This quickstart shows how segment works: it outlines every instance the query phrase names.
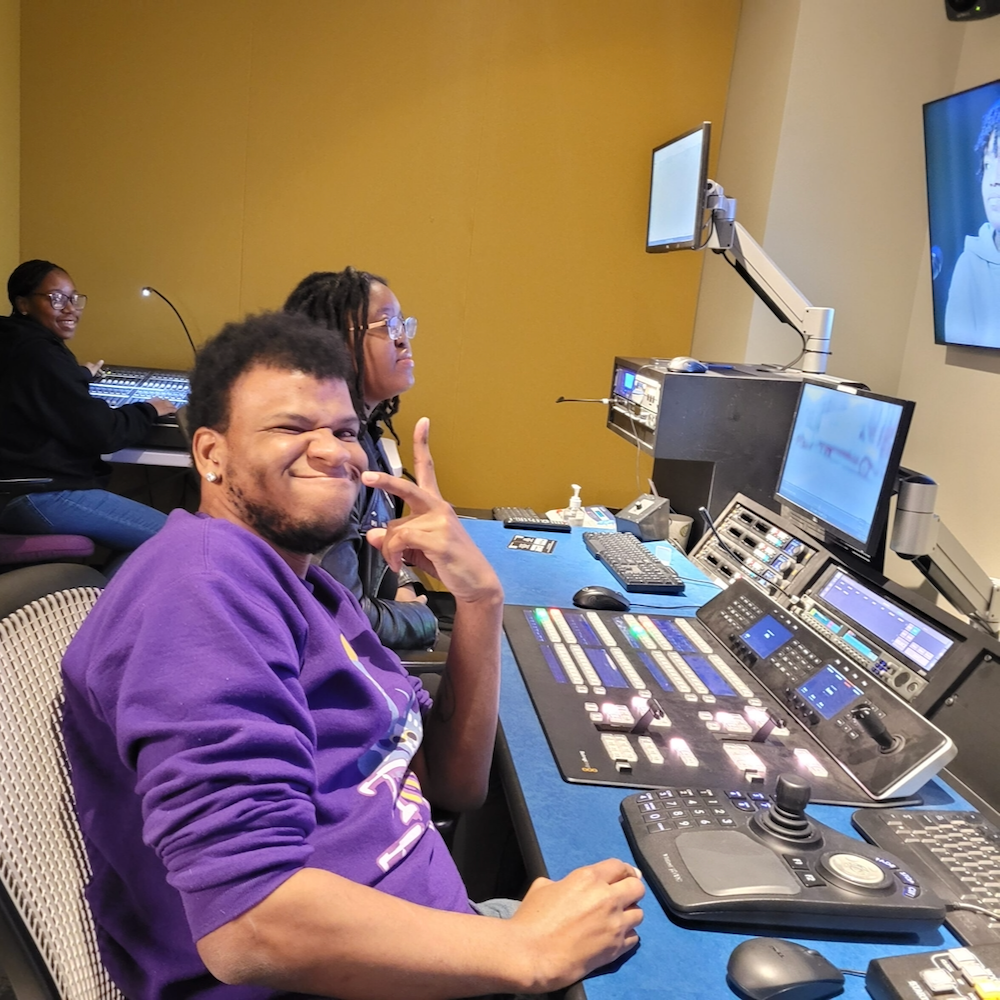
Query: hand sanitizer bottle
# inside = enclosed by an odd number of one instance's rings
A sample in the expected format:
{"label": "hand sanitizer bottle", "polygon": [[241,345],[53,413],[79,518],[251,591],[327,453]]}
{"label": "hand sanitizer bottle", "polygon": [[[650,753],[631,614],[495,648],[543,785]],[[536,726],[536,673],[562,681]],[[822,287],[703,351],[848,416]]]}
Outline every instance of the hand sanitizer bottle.
{"label": "hand sanitizer bottle", "polygon": [[584,514],[582,502],[580,495],[581,486],[577,484],[571,484],[573,490],[573,494],[569,500],[568,507],[564,515],[565,522],[573,526],[582,526],[584,521]]}

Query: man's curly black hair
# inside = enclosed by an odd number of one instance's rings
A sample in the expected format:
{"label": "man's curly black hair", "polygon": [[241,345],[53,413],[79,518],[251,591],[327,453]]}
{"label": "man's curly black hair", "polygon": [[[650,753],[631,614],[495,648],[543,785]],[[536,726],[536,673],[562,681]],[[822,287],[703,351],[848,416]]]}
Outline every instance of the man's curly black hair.
{"label": "man's curly black hair", "polygon": [[233,385],[247,371],[259,365],[285,371],[301,371],[318,379],[343,380],[349,388],[355,375],[349,352],[338,339],[330,337],[327,330],[301,315],[282,312],[267,312],[228,324],[199,350],[195,365],[190,375],[190,392],[187,408],[187,425],[191,433],[203,425],[224,432],[228,429],[230,396]]}
{"label": "man's curly black hair", "polygon": [[981,129],[974,150],[977,160],[979,177],[982,176],[984,156],[988,153],[997,154],[1000,147],[1000,99],[987,110],[982,120]]}

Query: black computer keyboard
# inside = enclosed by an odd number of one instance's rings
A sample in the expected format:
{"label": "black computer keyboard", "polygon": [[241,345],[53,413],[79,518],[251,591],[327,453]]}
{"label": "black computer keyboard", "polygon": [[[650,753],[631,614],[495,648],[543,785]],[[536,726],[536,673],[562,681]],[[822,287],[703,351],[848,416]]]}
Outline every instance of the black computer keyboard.
{"label": "black computer keyboard", "polygon": [[528,507],[500,506],[492,508],[494,520],[501,520],[506,528],[530,530],[537,530],[568,533],[571,529],[570,525],[560,522],[553,521]]}
{"label": "black computer keyboard", "polygon": [[684,593],[684,583],[676,571],[662,562],[631,533],[605,532],[584,532],[583,537],[587,547],[594,557],[599,559],[628,592],[675,595]]}
{"label": "black computer keyboard", "polygon": [[[947,903],[969,903],[1000,913],[1000,830],[977,812],[961,811],[888,811],[866,809],[855,812],[852,818],[853,825],[870,842],[895,855],[913,870],[913,874]],[[967,910],[955,910],[948,913],[946,923],[958,939],[967,945],[1000,944],[1000,919]]]}

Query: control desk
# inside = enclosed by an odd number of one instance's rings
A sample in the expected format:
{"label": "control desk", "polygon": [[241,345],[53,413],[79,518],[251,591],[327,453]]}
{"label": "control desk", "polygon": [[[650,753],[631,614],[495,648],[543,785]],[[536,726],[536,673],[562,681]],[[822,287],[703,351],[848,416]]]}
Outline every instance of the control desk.
{"label": "control desk", "polygon": [[[560,878],[573,869],[608,857],[633,858],[620,821],[622,799],[638,790],[606,784],[571,783],[564,780],[508,639],[502,645],[501,722],[512,768],[504,781],[529,874]],[[597,999],[689,997],[695,1000],[716,1000],[733,995],[726,981],[726,964],[731,951],[741,941],[770,931],[748,927],[723,932],[704,930],[669,918],[652,892],[646,892],[638,949],[612,970],[603,970],[569,991],[568,997]],[[465,526],[497,570],[505,589],[508,615],[524,615],[524,608],[573,609],[572,594],[588,583],[620,589],[612,576],[585,550],[580,529],[559,536],[551,553],[509,547],[514,534],[499,522],[469,520]],[[957,947],[957,940],[945,927],[920,930],[907,939],[875,939],[862,933],[784,932],[782,936],[813,945],[838,967],[864,970],[871,959],[905,955],[916,951]],[[691,617],[721,591],[707,576],[676,552],[671,562],[686,582],[684,595],[630,595],[635,615]],[[851,827],[852,808],[811,804],[809,815],[862,845]],[[925,806],[940,809],[968,807],[941,779],[932,779],[919,790]],[[730,648],[718,654],[753,690],[757,683],[752,673],[743,672],[740,657]],[[852,1000],[867,997],[863,981],[849,976],[843,995]],[[680,716],[683,694],[666,692],[674,701],[665,714]],[[693,797],[723,789],[691,787]],[[705,639],[704,621],[690,624]],[[573,695],[581,701],[603,701],[588,694]],[[634,646],[626,651],[630,660],[637,656]],[[694,717],[707,707],[694,705]]]}

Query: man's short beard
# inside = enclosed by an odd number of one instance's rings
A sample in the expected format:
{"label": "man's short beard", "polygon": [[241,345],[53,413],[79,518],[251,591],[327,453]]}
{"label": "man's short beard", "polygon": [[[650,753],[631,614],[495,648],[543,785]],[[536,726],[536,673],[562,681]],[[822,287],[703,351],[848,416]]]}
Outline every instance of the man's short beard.
{"label": "man's short beard", "polygon": [[350,510],[339,519],[313,522],[294,522],[270,505],[247,500],[238,487],[230,486],[230,493],[245,523],[269,543],[287,552],[302,555],[312,555],[342,540],[348,533],[350,522]]}

